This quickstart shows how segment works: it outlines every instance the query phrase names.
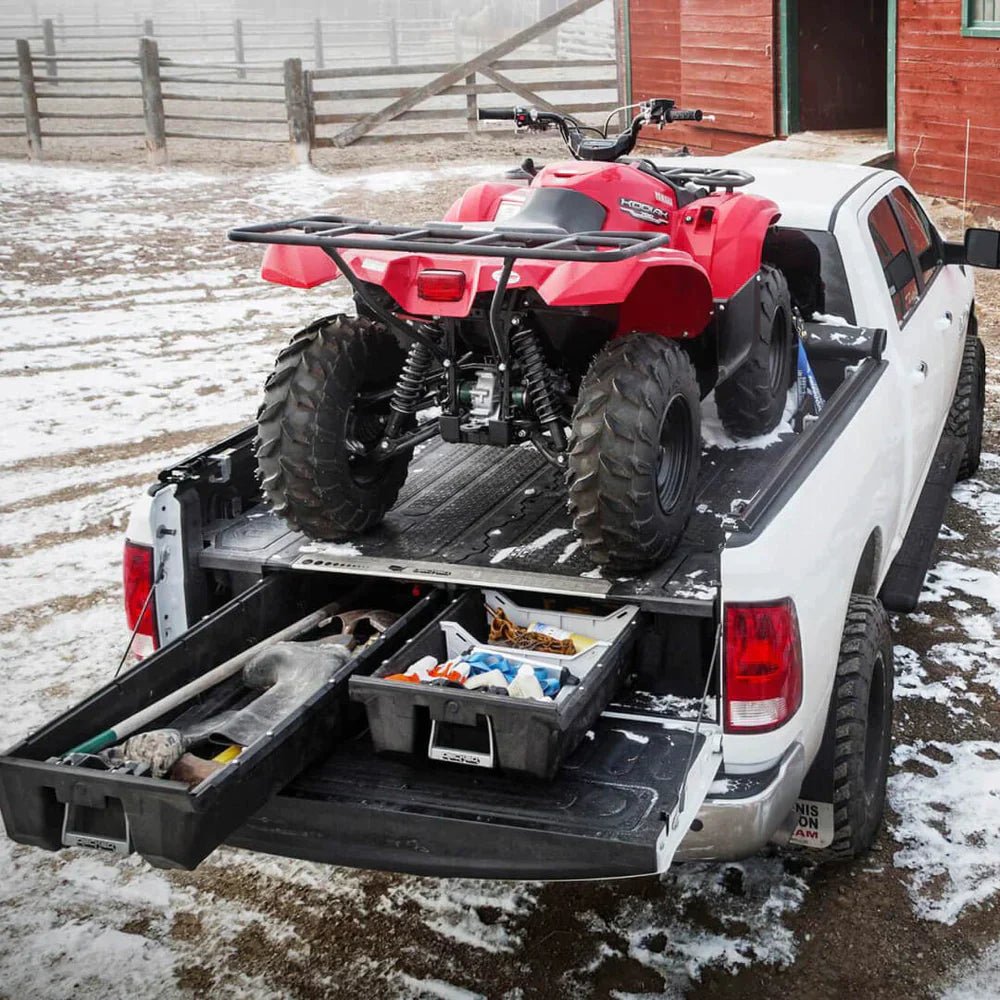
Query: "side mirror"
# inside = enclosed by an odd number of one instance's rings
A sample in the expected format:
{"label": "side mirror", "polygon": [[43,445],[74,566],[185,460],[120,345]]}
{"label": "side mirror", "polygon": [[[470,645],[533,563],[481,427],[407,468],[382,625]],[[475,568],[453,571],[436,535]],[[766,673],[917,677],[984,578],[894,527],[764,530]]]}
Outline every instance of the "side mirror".
{"label": "side mirror", "polygon": [[965,262],[971,266],[992,269],[1000,269],[1000,231],[986,229],[972,228],[966,231],[964,244],[965,252]]}

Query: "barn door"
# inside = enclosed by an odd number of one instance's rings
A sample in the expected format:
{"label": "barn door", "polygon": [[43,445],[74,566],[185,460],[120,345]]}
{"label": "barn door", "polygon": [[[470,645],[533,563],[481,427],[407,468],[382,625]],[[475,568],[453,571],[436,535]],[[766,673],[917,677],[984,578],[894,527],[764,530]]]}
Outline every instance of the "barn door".
{"label": "barn door", "polygon": [[[734,148],[775,136],[775,24],[773,0],[733,0],[724,4],[714,0],[680,0],[680,36],[682,105],[688,108],[698,108],[717,117],[713,132],[728,134]],[[713,142],[723,152],[727,142]]]}

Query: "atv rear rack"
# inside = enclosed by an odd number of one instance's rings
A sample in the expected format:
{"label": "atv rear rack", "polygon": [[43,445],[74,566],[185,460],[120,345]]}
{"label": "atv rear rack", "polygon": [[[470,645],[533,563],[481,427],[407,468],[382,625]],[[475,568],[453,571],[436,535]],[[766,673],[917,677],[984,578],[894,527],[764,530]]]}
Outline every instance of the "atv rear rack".
{"label": "atv rear rack", "polygon": [[240,242],[319,247],[327,251],[342,249],[392,251],[502,258],[611,263],[634,257],[669,244],[670,235],[638,232],[616,232],[594,231],[580,233],[502,226],[474,228],[457,223],[435,222],[419,226],[384,225],[376,221],[333,215],[317,215],[312,217],[240,227],[229,231],[229,239]]}

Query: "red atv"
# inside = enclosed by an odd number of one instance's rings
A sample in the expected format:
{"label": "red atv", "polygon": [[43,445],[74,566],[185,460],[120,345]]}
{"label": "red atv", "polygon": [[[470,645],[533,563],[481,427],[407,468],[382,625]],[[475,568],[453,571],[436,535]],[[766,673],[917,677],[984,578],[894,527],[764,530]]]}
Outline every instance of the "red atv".
{"label": "red atv", "polygon": [[261,272],[265,280],[306,288],[342,276],[353,286],[357,317],[337,315],[319,320],[292,338],[268,379],[258,419],[257,456],[263,489],[278,514],[313,538],[342,539],[370,529],[382,519],[400,493],[415,446],[437,434],[449,442],[506,447],[530,441],[547,460],[565,471],[574,524],[592,561],[634,570],[663,560],[682,533],[692,506],[700,460],[700,399],[714,388],[721,422],[736,437],[766,433],[778,424],[795,371],[796,344],[788,286],[780,271],[761,262],[764,240],[780,213],[774,202],[734,190],[753,181],[751,174],[728,168],[659,168],[647,159],[628,159],[643,125],[702,120],[701,111],[678,111],[668,99],[646,101],[628,129],[614,138],[557,113],[521,109],[480,112],[480,118],[513,120],[519,130],[558,128],[575,159],[536,169],[529,159],[522,165],[530,184],[486,182],[471,187],[439,222],[407,227],[329,214],[235,229],[232,240],[270,243]]}

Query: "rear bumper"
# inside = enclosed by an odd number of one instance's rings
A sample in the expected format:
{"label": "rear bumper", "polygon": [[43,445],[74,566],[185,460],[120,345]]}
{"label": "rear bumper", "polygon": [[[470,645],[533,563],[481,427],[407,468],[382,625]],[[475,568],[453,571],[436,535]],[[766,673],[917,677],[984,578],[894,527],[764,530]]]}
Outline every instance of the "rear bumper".
{"label": "rear bumper", "polygon": [[713,797],[710,792],[699,811],[695,822],[680,844],[674,861],[694,861],[698,860],[733,861],[754,855],[769,843],[787,844],[795,827],[793,811],[806,773],[805,752],[801,744],[795,743],[776,766],[763,775],[728,780],[735,788]]}

